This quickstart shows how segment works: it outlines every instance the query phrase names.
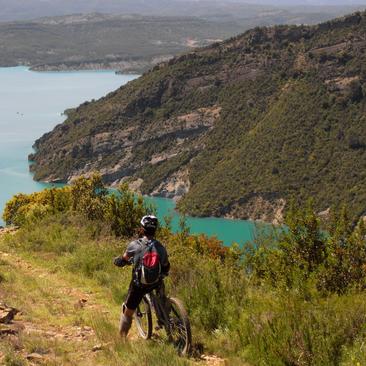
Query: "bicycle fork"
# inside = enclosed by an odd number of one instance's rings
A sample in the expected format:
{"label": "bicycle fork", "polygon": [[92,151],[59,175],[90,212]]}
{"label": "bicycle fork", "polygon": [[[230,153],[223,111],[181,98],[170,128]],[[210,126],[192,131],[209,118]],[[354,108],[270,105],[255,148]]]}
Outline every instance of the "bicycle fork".
{"label": "bicycle fork", "polygon": [[159,330],[160,329],[164,327],[167,333],[167,334],[169,341],[171,341],[172,335],[172,331],[169,317],[170,309],[168,309],[168,302],[169,304],[167,297],[163,298],[159,296],[159,298],[154,297],[154,305],[156,314],[157,314]]}

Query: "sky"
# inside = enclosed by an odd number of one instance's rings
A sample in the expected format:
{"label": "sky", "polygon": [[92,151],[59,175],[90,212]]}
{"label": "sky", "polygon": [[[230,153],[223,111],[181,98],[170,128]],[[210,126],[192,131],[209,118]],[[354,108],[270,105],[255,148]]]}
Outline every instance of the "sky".
{"label": "sky", "polygon": [[232,1],[243,3],[264,4],[288,6],[307,6],[305,5],[314,6],[338,6],[361,5],[366,5],[366,0],[234,0]]}

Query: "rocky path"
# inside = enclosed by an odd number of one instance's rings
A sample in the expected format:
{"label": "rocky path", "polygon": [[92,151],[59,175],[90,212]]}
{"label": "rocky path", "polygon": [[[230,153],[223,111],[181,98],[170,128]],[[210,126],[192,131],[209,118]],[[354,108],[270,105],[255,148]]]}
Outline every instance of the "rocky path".
{"label": "rocky path", "polygon": [[[22,290],[18,291],[17,284],[13,288],[14,292],[10,294],[0,290],[0,298],[4,298],[8,302],[19,296],[23,298],[19,309],[12,311],[10,306],[3,306],[3,314],[11,315],[6,323],[2,326],[3,333],[14,347],[17,354],[28,360],[29,364],[64,364],[62,359],[51,346],[61,344],[63,349],[74,352],[72,364],[86,364],[83,360],[95,358],[95,352],[101,348],[99,341],[92,327],[87,325],[82,321],[78,324],[69,319],[70,314],[77,313],[78,316],[82,316],[81,312],[103,311],[102,307],[94,301],[92,295],[70,286],[56,275],[42,268],[38,267],[13,254],[0,252],[0,259],[3,265],[11,265],[13,272],[15,269],[19,279],[41,285],[47,283],[52,285],[43,287],[44,297],[36,302],[38,294],[30,295],[29,300],[25,299]],[[46,346],[40,347],[35,346],[33,352],[22,343],[22,338],[29,339]],[[39,318],[34,318],[37,313],[41,314]],[[48,316],[54,314],[53,318]]]}
{"label": "rocky path", "polygon": [[[0,320],[2,315],[10,314],[8,324],[0,324],[0,342],[5,340],[14,350],[14,357],[20,357],[26,361],[28,365],[106,365],[101,351],[108,351],[116,342],[120,342],[117,332],[112,334],[114,340],[101,341],[101,336],[93,323],[93,315],[102,315],[112,323],[116,324],[118,317],[118,308],[111,314],[102,303],[96,294],[70,283],[59,273],[53,273],[49,270],[16,254],[0,252],[0,261],[2,266],[9,267],[15,282],[12,290],[0,287],[0,300],[15,306],[19,309],[12,311],[10,306],[0,305]],[[215,366],[226,365],[225,360],[215,356],[202,356],[200,360],[191,361],[187,363]],[[129,338],[131,344],[139,340],[133,328]],[[0,350],[0,364],[4,364],[5,356],[4,348]],[[25,288],[20,288],[23,283]],[[25,295],[28,291],[29,295]]]}

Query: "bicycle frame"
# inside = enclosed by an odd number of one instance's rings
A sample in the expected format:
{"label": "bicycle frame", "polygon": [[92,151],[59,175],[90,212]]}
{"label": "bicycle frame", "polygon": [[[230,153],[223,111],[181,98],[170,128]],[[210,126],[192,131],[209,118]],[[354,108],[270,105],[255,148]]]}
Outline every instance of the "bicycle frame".
{"label": "bicycle frame", "polygon": [[158,321],[158,325],[160,326],[164,326],[169,336],[170,336],[171,332],[170,326],[169,317],[167,313],[167,310],[162,302],[163,301],[167,303],[168,303],[165,293],[165,289],[164,284],[158,288],[153,290],[153,291],[146,295],[146,296],[150,303],[152,308],[155,312]]}

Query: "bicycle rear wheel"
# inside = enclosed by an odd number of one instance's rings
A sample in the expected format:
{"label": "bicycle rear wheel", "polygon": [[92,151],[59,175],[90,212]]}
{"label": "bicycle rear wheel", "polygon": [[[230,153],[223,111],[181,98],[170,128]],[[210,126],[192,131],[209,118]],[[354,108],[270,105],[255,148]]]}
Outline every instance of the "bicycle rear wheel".
{"label": "bicycle rear wheel", "polygon": [[190,323],[187,312],[184,306],[180,300],[175,298],[169,298],[169,312],[168,316],[169,320],[169,330],[167,329],[168,336],[170,340],[174,345],[177,349],[180,355],[187,355],[190,353],[191,349],[192,340]]}
{"label": "bicycle rear wheel", "polygon": [[143,299],[136,310],[135,314],[134,315],[139,335],[144,339],[150,339],[152,335],[153,328],[152,321],[152,314],[151,309],[150,302],[146,296],[144,296]]}

